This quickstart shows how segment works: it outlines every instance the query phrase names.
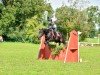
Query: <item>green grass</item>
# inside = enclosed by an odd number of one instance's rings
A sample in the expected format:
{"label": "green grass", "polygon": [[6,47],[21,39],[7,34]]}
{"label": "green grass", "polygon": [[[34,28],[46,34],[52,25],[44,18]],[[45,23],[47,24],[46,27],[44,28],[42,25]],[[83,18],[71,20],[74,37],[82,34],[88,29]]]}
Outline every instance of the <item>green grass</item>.
{"label": "green grass", "polygon": [[[92,43],[98,43],[98,38],[87,38],[86,37],[85,42]],[[100,42],[100,41],[99,40],[99,42]]]}
{"label": "green grass", "polygon": [[81,47],[80,50],[80,57],[82,58],[83,62],[77,63],[63,63],[62,61],[46,60],[37,60],[39,45],[35,44],[23,43],[17,43],[3,42],[5,43],[0,43],[0,75],[100,75],[100,47]]}

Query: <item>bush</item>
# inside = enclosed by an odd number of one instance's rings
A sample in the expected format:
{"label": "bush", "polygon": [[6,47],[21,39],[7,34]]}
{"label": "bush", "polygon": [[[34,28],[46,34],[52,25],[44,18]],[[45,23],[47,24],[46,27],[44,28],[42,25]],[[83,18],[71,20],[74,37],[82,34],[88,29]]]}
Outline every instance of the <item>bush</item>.
{"label": "bush", "polygon": [[79,41],[84,41],[87,36],[85,32],[82,32],[82,33],[79,38]]}
{"label": "bush", "polygon": [[50,48],[54,49],[52,51],[52,55],[58,55],[60,51],[60,49],[61,51],[64,46],[63,44],[59,45],[57,44],[59,43],[51,42],[49,44]]}

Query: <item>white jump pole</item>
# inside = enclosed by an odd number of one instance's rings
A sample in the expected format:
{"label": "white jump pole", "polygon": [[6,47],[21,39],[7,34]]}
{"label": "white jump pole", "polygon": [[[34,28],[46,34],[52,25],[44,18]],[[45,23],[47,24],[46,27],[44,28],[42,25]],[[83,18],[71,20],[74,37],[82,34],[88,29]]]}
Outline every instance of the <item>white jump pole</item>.
{"label": "white jump pole", "polygon": [[[78,31],[78,62],[80,62],[79,50],[79,44],[80,46],[79,39],[79,35],[83,32]],[[81,59],[81,61],[82,61],[82,60]]]}

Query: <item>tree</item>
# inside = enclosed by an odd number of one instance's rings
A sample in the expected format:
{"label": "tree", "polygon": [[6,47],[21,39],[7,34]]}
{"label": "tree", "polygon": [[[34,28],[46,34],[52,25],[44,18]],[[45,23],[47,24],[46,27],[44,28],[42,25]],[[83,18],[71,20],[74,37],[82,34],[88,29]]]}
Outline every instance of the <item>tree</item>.
{"label": "tree", "polygon": [[87,11],[86,10],[88,18],[87,21],[89,28],[90,28],[88,32],[89,33],[89,37],[94,37],[95,36],[96,28],[96,24],[98,24],[98,19],[97,21],[98,17],[98,7],[96,6],[93,6],[89,7],[86,9]]}
{"label": "tree", "polygon": [[37,19],[37,16],[35,16],[31,18],[26,20],[26,22],[25,27],[26,25],[25,30],[25,34],[24,32],[25,36],[25,39],[30,42],[38,43],[39,41],[37,36],[38,36],[39,29],[46,27],[42,25],[44,24],[39,23]]}
{"label": "tree", "polygon": [[[28,38],[28,40],[29,42],[36,42],[37,40],[36,36],[38,35],[32,35],[36,33],[34,30],[36,30],[38,33],[38,28],[42,28],[43,24],[42,23],[42,18],[44,11],[53,11],[51,10],[52,8],[49,9],[50,5],[49,7],[48,4],[46,4],[44,0],[3,0],[3,4],[4,4],[3,8],[0,8],[0,9],[2,12],[0,14],[0,32],[2,36],[3,34],[4,39],[14,41],[22,41],[20,42],[24,41],[23,42],[27,41]],[[31,35],[33,36],[32,37],[35,37],[34,41],[32,40],[33,39],[29,37],[31,37]],[[30,33],[31,30],[31,34],[27,37],[27,34]],[[33,26],[32,28],[34,29],[30,29],[30,26],[32,25]],[[28,22],[32,22],[32,24],[30,25],[29,25],[30,23]]]}
{"label": "tree", "polygon": [[[86,15],[85,17],[84,12],[80,11],[77,9],[71,8],[67,6],[63,6],[59,8],[56,10],[56,15],[58,19],[58,26],[60,26],[60,31],[62,26],[64,28],[62,29],[63,31],[63,33],[66,37],[67,34],[65,33],[69,33],[72,29],[73,31],[73,29],[79,31],[77,30],[82,30],[83,26],[84,25],[86,20]],[[61,31],[61,32],[62,32],[62,31]]]}
{"label": "tree", "polygon": [[1,0],[4,5],[6,6],[10,4],[11,6],[13,4],[14,0]]}
{"label": "tree", "polygon": [[100,25],[99,19],[98,15],[99,17],[98,8],[99,7],[93,6],[92,6],[86,9],[84,9],[86,5],[87,4],[90,2],[83,0],[69,0],[70,7],[63,5],[61,7],[56,10],[56,15],[58,19],[58,25],[62,26],[62,27],[66,28],[66,31],[63,32],[68,33],[73,29],[78,30],[82,32],[81,36],[83,36],[85,37],[81,39],[83,39],[89,36],[92,37],[96,36],[95,35],[95,24],[96,24]]}
{"label": "tree", "polygon": [[99,9],[96,14],[96,23],[98,26],[98,34],[100,34],[100,9]]}

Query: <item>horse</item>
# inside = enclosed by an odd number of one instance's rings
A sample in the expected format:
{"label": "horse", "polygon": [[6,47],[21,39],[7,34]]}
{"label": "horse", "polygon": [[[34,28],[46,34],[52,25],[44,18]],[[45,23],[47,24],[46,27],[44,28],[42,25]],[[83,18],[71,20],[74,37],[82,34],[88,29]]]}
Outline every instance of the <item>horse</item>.
{"label": "horse", "polygon": [[43,35],[45,35],[45,39],[47,44],[50,44],[48,43],[52,41],[60,44],[59,45],[62,43],[65,44],[65,42],[64,38],[63,38],[61,33],[59,32],[54,32],[53,29],[49,29],[43,28],[39,30],[39,34],[38,38],[40,39]]}

